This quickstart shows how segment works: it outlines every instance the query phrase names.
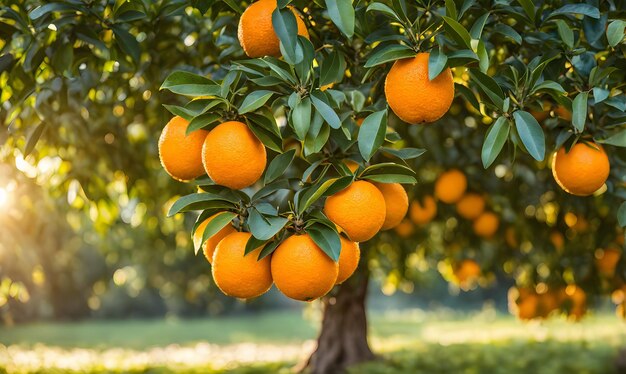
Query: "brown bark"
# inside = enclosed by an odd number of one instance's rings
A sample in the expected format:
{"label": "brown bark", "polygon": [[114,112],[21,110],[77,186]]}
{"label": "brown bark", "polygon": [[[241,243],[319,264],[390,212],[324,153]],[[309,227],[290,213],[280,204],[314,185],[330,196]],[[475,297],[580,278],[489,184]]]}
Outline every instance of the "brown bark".
{"label": "brown bark", "polygon": [[375,356],[369,346],[367,338],[367,322],[365,304],[369,276],[366,265],[362,263],[356,273],[343,284],[337,287],[334,293],[323,300],[324,311],[321,330],[317,342],[317,347],[301,369],[307,373],[316,374],[329,374],[342,373],[349,366],[367,361],[373,360]]}

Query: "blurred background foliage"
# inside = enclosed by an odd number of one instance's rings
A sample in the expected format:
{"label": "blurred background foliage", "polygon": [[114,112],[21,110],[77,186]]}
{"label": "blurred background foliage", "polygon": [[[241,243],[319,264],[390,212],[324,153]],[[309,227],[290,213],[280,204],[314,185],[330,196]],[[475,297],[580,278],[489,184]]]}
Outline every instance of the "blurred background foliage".
{"label": "blurred background foliage", "polygon": [[[187,70],[221,79],[228,67],[226,61],[243,57],[236,36],[237,15],[231,10],[243,4],[209,0],[57,1],[40,6],[39,0],[5,0],[0,8],[0,130],[0,312],[6,324],[43,318],[74,319],[86,317],[159,316],[170,314],[185,316],[285,305],[287,301],[274,293],[246,304],[221,296],[212,282],[207,263],[193,254],[189,231],[194,217],[180,215],[167,219],[164,214],[176,197],[191,192],[189,186],[173,181],[159,166],[156,143],[161,130],[171,115],[160,104],[176,102],[177,98],[158,88],[168,74],[175,70]],[[607,247],[623,248],[624,232],[618,228],[615,214],[626,179],[626,154],[622,151],[611,152],[613,193],[582,199],[563,193],[553,180],[547,160],[539,163],[526,156],[514,159],[503,154],[490,169],[483,170],[479,152],[491,118],[457,98],[448,115],[435,126],[406,126],[392,121],[389,125],[427,153],[413,162],[420,183],[409,192],[413,200],[432,193],[435,178],[449,167],[462,169],[468,177],[469,189],[486,197],[488,206],[501,219],[497,234],[491,241],[475,236],[470,222],[459,218],[453,206],[440,205],[436,220],[425,227],[404,226],[411,235],[385,232],[369,247],[368,264],[384,295],[400,291],[412,295],[407,302],[441,302],[453,305],[492,298],[504,309],[506,289],[513,284],[538,286],[538,291],[575,283],[593,295],[607,295],[622,285],[626,268],[623,257],[613,278],[599,273],[595,261]],[[475,289],[477,284],[461,284],[455,271],[459,263],[470,258],[481,268],[477,283],[486,288],[453,300],[441,295]],[[517,53],[535,53],[504,39],[500,51],[493,56],[492,66],[501,65],[513,48]],[[333,32],[329,19],[319,18],[313,38],[323,39]],[[559,119],[551,115],[545,126],[557,126]],[[623,65],[623,43],[615,53]],[[623,69],[616,78],[623,80]]]}

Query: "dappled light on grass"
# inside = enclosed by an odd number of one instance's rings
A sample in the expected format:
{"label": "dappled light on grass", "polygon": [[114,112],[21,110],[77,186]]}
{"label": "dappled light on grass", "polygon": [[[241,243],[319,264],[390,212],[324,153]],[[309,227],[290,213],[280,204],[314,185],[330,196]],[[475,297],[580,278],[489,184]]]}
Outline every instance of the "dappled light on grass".
{"label": "dappled light on grass", "polygon": [[74,349],[68,349],[47,346],[39,344],[31,349],[18,346],[8,346],[0,345],[0,368],[4,368],[8,373],[21,372],[36,372],[54,369],[60,370],[93,372],[104,371],[135,371],[161,367],[179,370],[203,368],[210,369],[222,369],[251,364],[292,361],[299,358],[303,352],[311,351],[313,341],[307,341],[301,344],[281,345],[246,343],[223,346],[206,343],[199,343],[189,346],[171,345],[164,347],[151,348],[145,351],[117,348],[103,350],[78,348]]}
{"label": "dappled light on grass", "polygon": [[[0,369],[10,373],[40,373],[76,371],[91,373],[120,372],[143,372],[150,369],[159,372],[209,373],[234,370],[249,373],[274,373],[289,369],[314,349],[313,332],[307,328],[297,327],[309,323],[299,312],[284,312],[205,320],[111,322],[81,324],[81,332],[71,325],[34,325],[38,335],[25,327],[17,327],[12,334],[0,330]],[[579,323],[571,323],[555,318],[545,322],[520,323],[510,316],[499,316],[491,308],[477,314],[466,315],[443,309],[436,314],[417,310],[372,314],[370,336],[373,347],[385,359],[353,369],[355,373],[423,373],[468,371],[480,373],[525,373],[524,364],[540,373],[557,373],[575,369],[591,373],[608,373],[619,348],[626,345],[626,325],[611,315],[594,315]],[[42,331],[52,341],[57,341],[54,329],[65,333],[64,347],[41,344]],[[86,338],[86,333],[100,338],[101,344],[95,344]],[[156,330],[163,338],[153,335]],[[70,345],[74,336],[75,346]]]}

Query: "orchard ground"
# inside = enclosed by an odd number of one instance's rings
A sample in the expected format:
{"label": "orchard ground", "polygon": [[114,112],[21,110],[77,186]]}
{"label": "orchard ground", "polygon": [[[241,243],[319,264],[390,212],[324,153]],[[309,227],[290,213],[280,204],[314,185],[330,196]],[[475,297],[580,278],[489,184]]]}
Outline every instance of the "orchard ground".
{"label": "orchard ground", "polygon": [[[294,366],[313,349],[319,314],[312,306],[303,311],[294,309],[206,319],[167,319],[112,321],[91,321],[82,323],[32,324],[0,329],[0,373],[59,373],[63,372],[96,373],[120,372],[143,373],[261,373],[292,372]],[[370,319],[370,339],[381,360],[352,368],[353,373],[585,373],[615,373],[614,361],[621,347],[626,346],[626,325],[606,310],[574,324],[556,317],[544,322],[521,323],[509,315],[497,313],[493,308],[486,307],[482,311],[464,314],[449,309],[427,312],[417,309],[406,309],[402,311],[372,311]]]}

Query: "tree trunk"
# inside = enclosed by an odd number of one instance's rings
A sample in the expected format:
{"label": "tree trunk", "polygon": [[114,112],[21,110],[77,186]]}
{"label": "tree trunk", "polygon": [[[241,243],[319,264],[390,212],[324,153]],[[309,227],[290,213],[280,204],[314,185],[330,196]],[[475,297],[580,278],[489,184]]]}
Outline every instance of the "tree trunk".
{"label": "tree trunk", "polygon": [[321,330],[317,342],[317,347],[301,369],[312,374],[332,374],[344,372],[346,368],[352,365],[374,359],[375,357],[369,346],[367,338],[367,323],[365,305],[369,275],[366,263],[361,263],[357,271],[350,279],[336,288],[334,293],[323,300],[324,313]]}

